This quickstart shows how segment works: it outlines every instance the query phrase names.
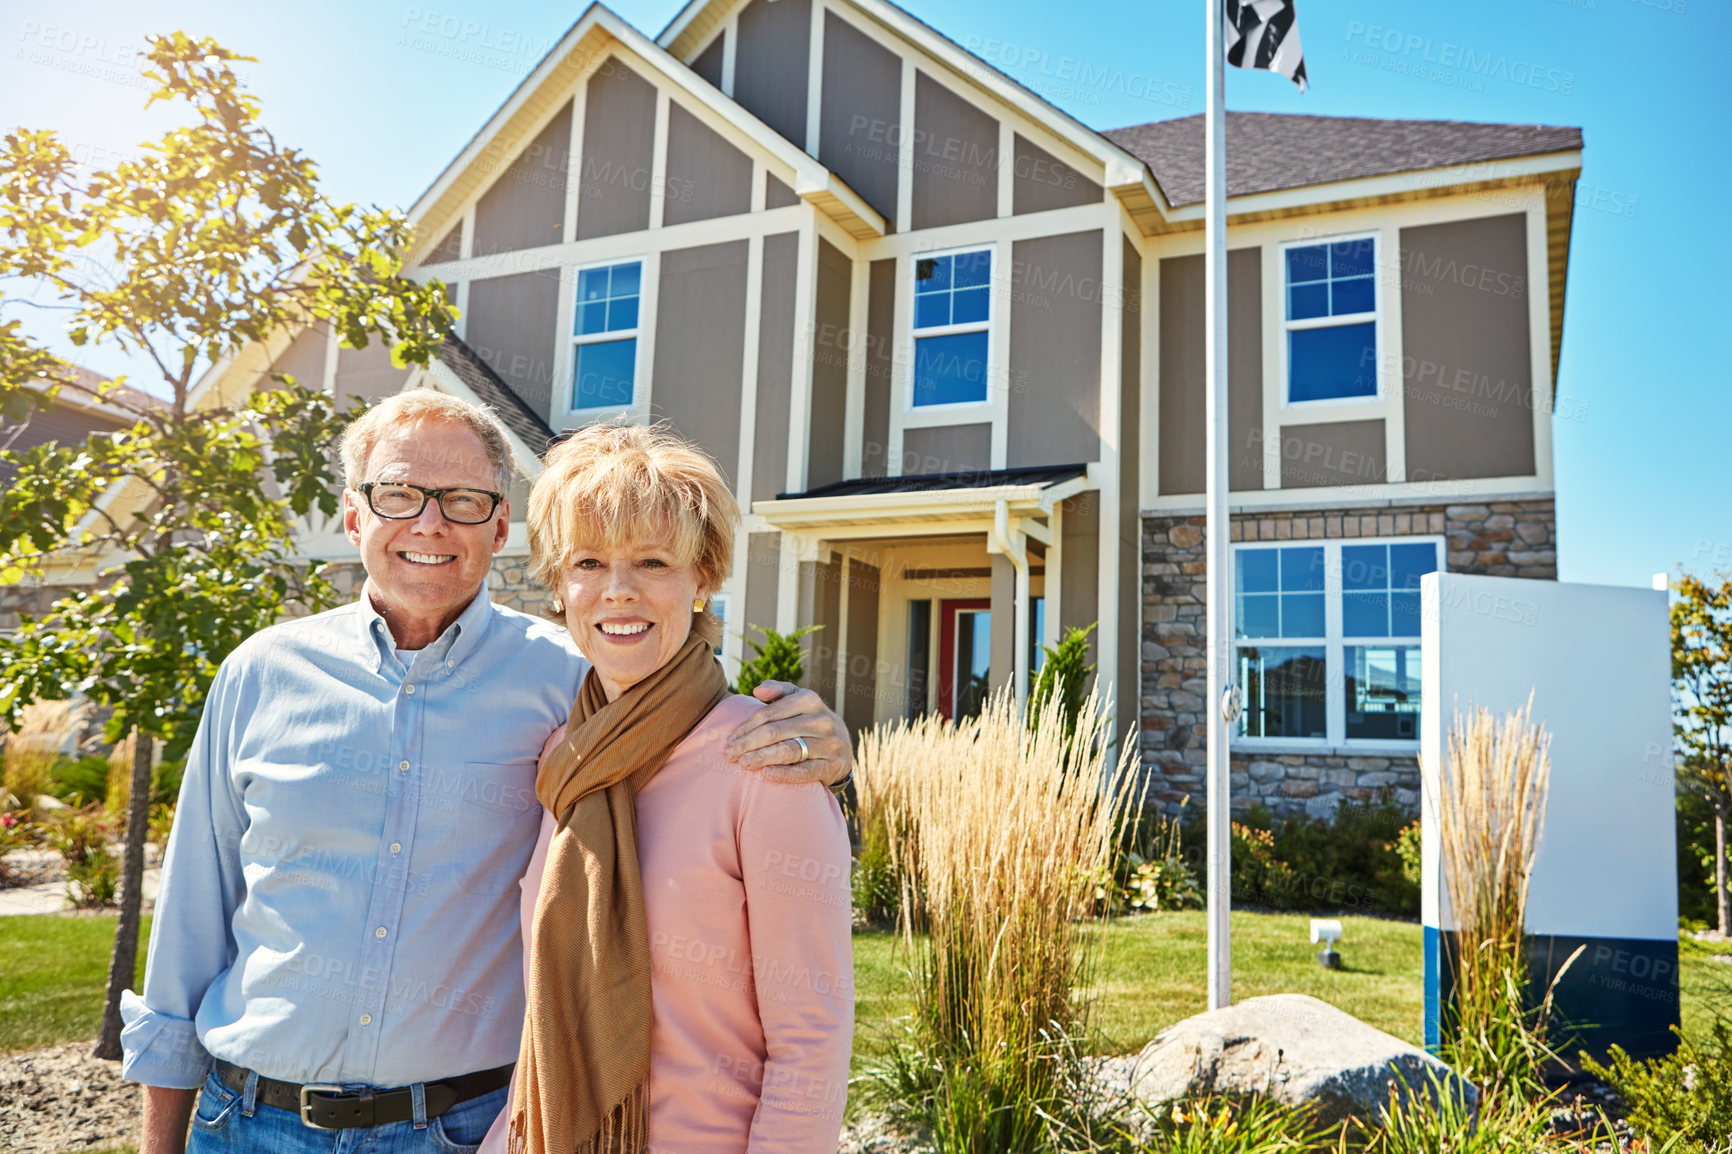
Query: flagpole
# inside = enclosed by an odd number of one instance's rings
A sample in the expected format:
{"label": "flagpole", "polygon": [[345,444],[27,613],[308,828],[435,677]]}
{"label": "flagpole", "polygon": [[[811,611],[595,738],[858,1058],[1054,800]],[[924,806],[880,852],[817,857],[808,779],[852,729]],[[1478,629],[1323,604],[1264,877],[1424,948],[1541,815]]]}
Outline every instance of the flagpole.
{"label": "flagpole", "polygon": [[1231,1003],[1230,878],[1230,769],[1228,699],[1230,680],[1230,598],[1228,494],[1227,355],[1226,183],[1223,0],[1205,0],[1207,33],[1205,301],[1206,384],[1205,401],[1206,459],[1205,557],[1207,656],[1207,774],[1206,779],[1208,878],[1207,988],[1209,1009],[1224,1008]]}

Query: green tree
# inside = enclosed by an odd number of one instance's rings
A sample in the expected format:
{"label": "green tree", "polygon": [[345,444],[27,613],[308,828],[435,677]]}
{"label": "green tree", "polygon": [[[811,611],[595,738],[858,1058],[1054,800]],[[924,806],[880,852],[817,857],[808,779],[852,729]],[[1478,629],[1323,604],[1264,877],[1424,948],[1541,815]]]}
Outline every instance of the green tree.
{"label": "green tree", "polygon": [[107,737],[136,734],[122,897],[99,1056],[118,1058],[118,997],[133,974],[154,745],[177,757],[189,744],[216,666],[242,639],[292,611],[326,606],[334,592],[314,567],[295,564],[291,530],[301,516],[338,509],[328,448],[345,417],[321,391],[283,375],[239,398],[197,390],[199,373],[247,350],[325,321],[353,348],[377,337],[392,345],[397,363],[426,363],[453,320],[439,283],[417,284],[398,275],[413,234],[400,213],[333,203],[319,192],[313,163],[260,126],[258,102],[243,90],[231,66],[249,58],[178,32],[153,40],[148,77],[158,85],[148,101],[184,105],[189,115],[135,160],[83,174],[55,133],[19,129],[0,141],[0,280],[36,279],[57,298],[71,343],[114,346],[155,369],[165,399],[154,405],[111,382],[88,388],[11,322],[0,326],[0,411],[18,421],[67,392],[82,392],[128,414],[131,426],[74,444],[51,443],[5,457],[18,471],[0,500],[0,583],[17,583],[72,555],[102,566],[101,579],[62,598],[0,643],[0,713],[11,727],[29,702],[80,693],[112,711]]}
{"label": "green tree", "polygon": [[765,637],[762,644],[747,639],[745,643],[752,647],[753,656],[743,662],[733,692],[749,696],[756,686],[766,680],[778,680],[796,684],[803,678],[805,670],[805,655],[799,644],[804,637],[821,629],[822,625],[812,625],[785,634],[768,627],[750,626]]}
{"label": "green tree", "polygon": [[1067,740],[1073,735],[1088,691],[1088,680],[1096,666],[1087,662],[1089,637],[1099,622],[1083,628],[1068,626],[1056,647],[1042,646],[1045,658],[1028,703],[1027,714],[1032,727],[1052,697],[1058,701]]}
{"label": "green tree", "polygon": [[1713,810],[1715,830],[1714,874],[1718,927],[1721,934],[1732,933],[1732,894],[1729,890],[1727,828],[1732,811],[1732,574],[1723,572],[1715,575],[1716,583],[1685,574],[1672,584],[1677,597],[1670,609],[1673,684],[1675,692],[1675,732],[1679,760],[1677,786],[1704,799]]}

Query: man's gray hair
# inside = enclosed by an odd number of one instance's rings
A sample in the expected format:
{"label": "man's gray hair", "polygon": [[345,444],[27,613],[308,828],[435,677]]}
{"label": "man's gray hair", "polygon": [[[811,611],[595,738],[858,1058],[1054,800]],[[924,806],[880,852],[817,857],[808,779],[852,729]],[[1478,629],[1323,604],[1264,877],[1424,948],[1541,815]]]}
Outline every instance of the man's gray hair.
{"label": "man's gray hair", "polygon": [[463,426],[473,432],[481,442],[494,472],[496,488],[502,495],[509,492],[514,472],[512,456],[506,431],[493,410],[432,389],[419,388],[393,395],[374,405],[347,427],[339,442],[346,487],[354,489],[365,480],[365,471],[372,451],[380,439],[393,428],[427,422],[441,422]]}

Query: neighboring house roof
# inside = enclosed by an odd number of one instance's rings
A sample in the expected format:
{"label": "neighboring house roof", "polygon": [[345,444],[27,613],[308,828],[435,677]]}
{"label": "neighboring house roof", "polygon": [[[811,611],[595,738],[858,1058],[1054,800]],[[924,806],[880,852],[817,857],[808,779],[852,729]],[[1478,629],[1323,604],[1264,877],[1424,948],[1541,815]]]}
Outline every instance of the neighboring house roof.
{"label": "neighboring house roof", "polygon": [[438,353],[438,360],[472,391],[478,400],[496,410],[502,422],[539,456],[554,439],[555,433],[546,423],[504,380],[500,378],[473,348],[454,335],[449,335]]}
{"label": "neighboring house roof", "polygon": [[[18,422],[0,422],[0,450],[19,452],[50,442],[64,445],[82,443],[91,433],[112,431],[131,425],[137,418],[132,411],[96,399],[80,389],[95,389],[112,379],[79,365],[68,364],[62,374],[63,379],[78,389],[64,388],[56,395],[51,408],[33,410],[25,420]],[[163,404],[162,400],[122,384],[110,393],[110,397],[136,409],[151,409]],[[0,462],[0,485],[10,480],[17,470]],[[44,379],[27,383],[26,388],[38,392],[45,391],[53,383]]]}
{"label": "neighboring house roof", "polygon": [[[1581,150],[1583,132],[1575,127],[1228,112],[1226,118],[1228,196],[1236,197],[1383,175]],[[1147,163],[1170,204],[1176,207],[1203,201],[1206,175],[1204,117],[1199,115],[1107,130],[1101,134]]]}
{"label": "neighboring house roof", "polygon": [[791,500],[947,490],[1025,486],[1047,487],[1085,475],[1088,468],[1083,464],[1061,466],[1031,467],[946,474],[905,475],[894,477],[863,478],[826,484],[801,493],[780,493],[777,500]]}

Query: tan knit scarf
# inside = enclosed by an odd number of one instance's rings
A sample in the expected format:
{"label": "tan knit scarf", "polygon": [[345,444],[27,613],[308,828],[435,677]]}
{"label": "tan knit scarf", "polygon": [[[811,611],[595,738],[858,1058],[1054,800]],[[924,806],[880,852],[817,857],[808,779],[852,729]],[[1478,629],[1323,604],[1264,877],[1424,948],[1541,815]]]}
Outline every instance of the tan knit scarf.
{"label": "tan knit scarf", "polygon": [[536,905],[527,979],[527,1006],[507,1145],[513,1154],[639,1154],[646,1146],[652,1012],[649,942],[638,856],[635,796],[660,768],[674,748],[728,695],[727,683],[703,629],[696,629],[675,658],[609,704],[593,667],[577,696],[566,734],[538,771],[537,796],[557,820]]}

